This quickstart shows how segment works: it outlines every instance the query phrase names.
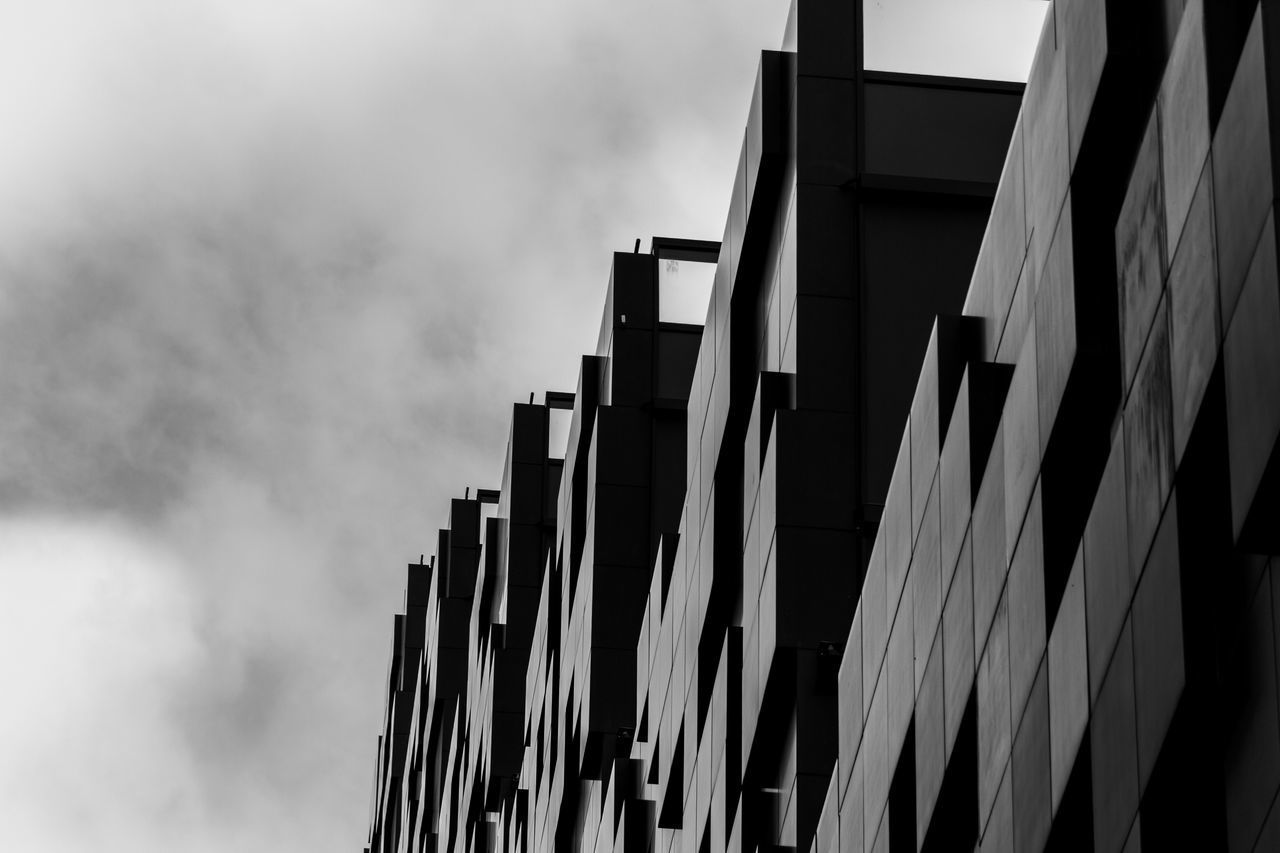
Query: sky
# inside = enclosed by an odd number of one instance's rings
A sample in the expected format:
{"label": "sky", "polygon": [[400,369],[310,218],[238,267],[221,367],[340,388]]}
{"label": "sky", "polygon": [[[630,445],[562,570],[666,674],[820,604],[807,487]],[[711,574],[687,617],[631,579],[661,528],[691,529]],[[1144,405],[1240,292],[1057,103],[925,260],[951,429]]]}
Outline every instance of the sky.
{"label": "sky", "polygon": [[[580,354],[593,349],[611,253],[653,235],[719,238],[759,51],[781,43],[787,0],[651,0],[645,3],[371,0],[0,0],[0,586],[0,850],[69,851],[354,851],[364,842],[392,619],[401,602],[405,564],[428,552],[454,493],[499,485],[511,403],[547,389],[573,390]],[[1028,68],[1046,4],[1032,0],[867,0],[867,63],[876,68],[1020,79]]]}

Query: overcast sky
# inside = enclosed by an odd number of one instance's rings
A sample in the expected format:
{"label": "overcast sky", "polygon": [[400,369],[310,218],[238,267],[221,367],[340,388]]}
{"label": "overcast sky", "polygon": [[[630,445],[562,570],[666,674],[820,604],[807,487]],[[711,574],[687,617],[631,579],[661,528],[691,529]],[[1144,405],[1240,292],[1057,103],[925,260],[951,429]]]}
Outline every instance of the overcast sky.
{"label": "overcast sky", "polygon": [[[533,391],[574,388],[579,354],[593,348],[611,252],[653,235],[719,238],[759,50],[780,44],[787,0],[451,3],[422,0],[0,0],[0,698],[0,849],[42,851],[355,851],[363,841],[393,612],[399,607],[405,563],[431,551],[451,494],[498,485],[511,403]],[[1031,0],[868,0],[868,63],[885,68],[1018,78],[1026,73],[1045,4]]]}

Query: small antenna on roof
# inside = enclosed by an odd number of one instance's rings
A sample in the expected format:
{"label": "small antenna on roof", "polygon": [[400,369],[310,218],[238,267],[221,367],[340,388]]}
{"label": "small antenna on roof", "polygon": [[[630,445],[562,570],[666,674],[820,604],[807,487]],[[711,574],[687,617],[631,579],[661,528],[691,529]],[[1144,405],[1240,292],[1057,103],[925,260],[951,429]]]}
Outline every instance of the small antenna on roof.
{"label": "small antenna on roof", "polygon": [[424,563],[425,554],[420,554],[419,565],[421,567]]}
{"label": "small antenna on roof", "polygon": [[464,496],[464,500],[469,500],[470,487],[468,486],[465,490]]}
{"label": "small antenna on roof", "polygon": [[640,251],[641,242],[641,238],[636,238],[635,241],[633,253],[637,255]]}
{"label": "small antenna on roof", "polygon": [[534,400],[535,392],[530,392],[529,395],[529,403],[531,406],[534,402]]}

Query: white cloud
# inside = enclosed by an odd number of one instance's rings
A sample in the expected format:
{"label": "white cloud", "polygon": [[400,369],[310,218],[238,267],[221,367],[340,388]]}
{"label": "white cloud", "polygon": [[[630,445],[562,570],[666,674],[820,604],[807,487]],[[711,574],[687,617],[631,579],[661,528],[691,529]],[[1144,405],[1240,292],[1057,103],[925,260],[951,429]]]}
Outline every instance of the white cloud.
{"label": "white cloud", "polygon": [[864,0],[865,54],[866,67],[879,70],[1003,80],[1023,81],[1029,73],[1040,30],[1051,3],[1037,0]]}
{"label": "white cloud", "polygon": [[0,675],[6,699],[0,703],[0,753],[5,756],[0,789],[6,819],[0,822],[0,849],[83,850],[87,838],[97,839],[95,850],[134,850],[140,830],[162,838],[202,817],[197,771],[171,717],[172,692],[205,664],[209,654],[192,631],[193,603],[181,582],[180,556],[158,548],[120,524],[54,517],[31,517],[0,521],[0,626]]}

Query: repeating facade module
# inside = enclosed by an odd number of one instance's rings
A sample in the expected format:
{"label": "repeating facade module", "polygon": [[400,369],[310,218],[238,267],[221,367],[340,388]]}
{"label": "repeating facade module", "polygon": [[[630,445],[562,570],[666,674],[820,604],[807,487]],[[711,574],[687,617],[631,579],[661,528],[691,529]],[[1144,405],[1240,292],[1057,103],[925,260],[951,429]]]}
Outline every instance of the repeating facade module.
{"label": "repeating facade module", "polygon": [[[795,0],[782,50],[762,53],[722,241],[654,239],[650,253],[615,254],[596,353],[583,358],[577,390],[514,406],[502,487],[454,501],[434,558],[408,568],[404,613],[396,617],[367,851],[661,851],[1280,850],[1280,715],[1277,693],[1280,555],[1280,309],[1274,205],[1280,169],[1280,2],[1251,0],[1054,0],[1026,86],[864,70],[858,1]],[[703,326],[664,322],[660,293],[669,263],[714,265],[714,287]],[[567,449],[548,448],[549,419],[557,409],[572,413]]]}

